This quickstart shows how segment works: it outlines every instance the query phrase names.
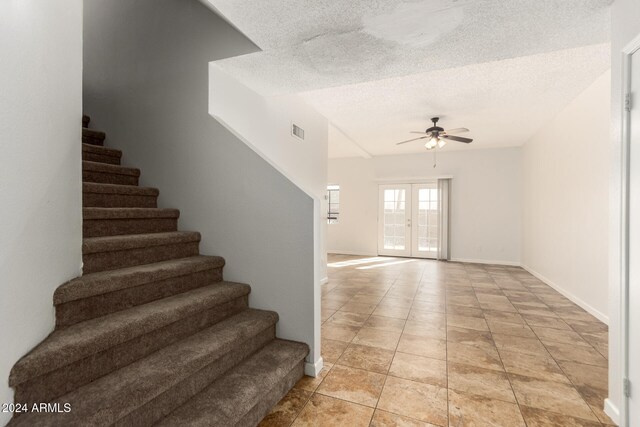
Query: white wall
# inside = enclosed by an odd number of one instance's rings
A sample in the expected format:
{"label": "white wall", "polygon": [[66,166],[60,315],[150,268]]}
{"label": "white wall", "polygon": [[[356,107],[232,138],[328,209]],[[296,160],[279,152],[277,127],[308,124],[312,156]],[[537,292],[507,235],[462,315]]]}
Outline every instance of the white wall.
{"label": "white wall", "polygon": [[[21,0],[0,2],[0,174],[0,291],[0,343],[0,403],[13,402],[13,392],[7,385],[9,372],[14,363],[53,330],[54,323],[53,292],[59,285],[81,273],[81,166],[82,0],[61,0],[51,1]],[[12,415],[8,413],[0,413],[0,425],[4,425]]]}
{"label": "white wall", "polygon": [[608,322],[608,229],[608,182],[609,170],[608,153],[609,127],[607,119],[610,107],[610,72],[608,71],[596,80],[523,146],[524,200],[523,239],[523,266],[548,284],[554,287],[604,322]]}
{"label": "white wall", "polygon": [[[326,228],[325,199],[327,180],[328,142],[328,120],[296,95],[265,97],[248,88],[236,79],[223,71],[213,61],[209,68],[209,113],[228,129],[295,184],[316,200],[321,205],[322,217],[318,214],[319,235],[315,237],[320,269],[318,279],[326,278],[326,249],[325,242]],[[305,130],[305,139],[301,141],[290,133],[293,122]]]}
{"label": "white wall", "polygon": [[609,188],[610,192],[609,203],[610,210],[609,225],[609,265],[611,266],[609,274],[609,309],[611,314],[609,326],[609,396],[605,408],[608,414],[614,421],[618,421],[618,414],[623,402],[622,386],[623,370],[621,363],[621,319],[619,315],[621,304],[621,285],[622,275],[619,267],[621,262],[621,227],[622,155],[622,121],[623,99],[622,64],[622,52],[625,46],[640,34],[640,10],[637,0],[616,0],[613,4],[611,10],[612,27],[611,44],[612,48],[611,85],[611,144],[608,158],[610,163]]}
{"label": "white wall", "polygon": [[209,61],[256,51],[255,45],[222,19],[196,0],[111,0],[85,0],[85,48],[84,93],[85,109],[92,117],[92,125],[107,132],[106,145],[124,150],[123,163],[142,168],[141,184],[160,188],[160,205],[181,209],[180,228],[200,231],[202,235],[201,253],[224,256],[227,262],[224,271],[225,279],[249,283],[253,287],[249,303],[254,307],[275,310],[281,315],[277,333],[282,337],[307,342],[312,350],[310,361],[315,362],[320,358],[319,333],[314,324],[314,301],[316,260],[314,254],[315,215],[319,210],[311,198],[213,118],[209,114]]}
{"label": "white wall", "polygon": [[375,157],[371,159],[351,158],[329,159],[329,183],[340,185],[340,197],[341,207],[339,223],[328,226],[328,240],[327,247],[329,252],[372,255],[377,253],[377,234],[378,186],[381,180],[403,180],[408,183],[416,179],[439,176],[452,176],[451,205],[451,259],[475,262],[520,264],[521,234],[521,148],[442,152],[437,155],[437,168],[433,168],[433,153]]}

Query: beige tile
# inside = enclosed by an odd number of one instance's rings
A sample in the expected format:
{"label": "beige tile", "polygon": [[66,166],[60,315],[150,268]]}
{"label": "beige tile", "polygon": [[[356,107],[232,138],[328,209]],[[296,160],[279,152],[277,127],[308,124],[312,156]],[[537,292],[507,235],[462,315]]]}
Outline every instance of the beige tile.
{"label": "beige tile", "polygon": [[511,335],[528,338],[536,338],[536,336],[529,326],[522,324],[509,323],[500,321],[495,321],[489,320],[487,322],[492,333],[496,333],[508,335]]}
{"label": "beige tile", "polygon": [[377,295],[363,294],[357,294],[351,298],[350,302],[360,303],[367,304],[379,304],[382,299],[382,296]]}
{"label": "beige tile", "polygon": [[558,318],[542,316],[532,315],[524,315],[523,317],[526,321],[529,326],[538,326],[550,328],[559,329],[569,330],[572,328],[562,320]]}
{"label": "beige tile", "polygon": [[369,317],[369,314],[349,313],[351,312],[336,311],[328,320],[325,324],[325,326],[334,325],[340,325],[356,327],[361,327]]}
{"label": "beige tile", "polygon": [[336,310],[329,308],[322,307],[321,310],[321,321],[323,322],[329,319],[336,311]]}
{"label": "beige tile", "polygon": [[519,352],[527,354],[549,355],[549,354],[543,344],[536,338],[524,338],[511,335],[493,334],[493,339],[498,350],[505,350]]}
{"label": "beige tile", "polygon": [[369,407],[352,403],[318,394],[314,394],[307,403],[292,425],[296,427],[314,426],[331,427],[342,427],[346,426],[355,427],[367,427],[371,420],[374,409]]}
{"label": "beige tile", "polygon": [[600,423],[586,420],[565,415],[545,411],[538,409],[521,406],[521,410],[528,427],[600,427]]}
{"label": "beige tile", "polygon": [[541,341],[546,344],[548,342],[557,342],[574,345],[590,346],[578,333],[571,330],[549,328],[538,326],[533,326],[532,328]]}
{"label": "beige tile", "polygon": [[365,323],[364,327],[394,332],[402,332],[406,321],[403,319],[398,319],[386,317],[371,315]]}
{"label": "beige tile", "polygon": [[327,339],[323,337],[321,344],[321,354],[324,361],[332,363],[337,361],[349,344],[346,342],[339,341]]}
{"label": "beige tile", "polygon": [[485,320],[475,317],[471,317],[455,315],[447,314],[447,326],[451,326],[470,329],[484,331],[489,331],[488,325]]}
{"label": "beige tile", "polygon": [[382,348],[389,350],[395,350],[401,334],[397,332],[384,331],[370,328],[361,328],[353,340],[353,343],[363,345]]}
{"label": "beige tile", "polygon": [[336,324],[331,324],[327,322],[321,327],[322,337],[327,339],[346,342],[350,342],[356,335],[359,329],[358,327],[349,326]]}
{"label": "beige tile", "polygon": [[492,338],[492,334],[488,331],[482,331],[452,326],[448,326],[447,331],[447,341],[470,345],[494,347],[494,343]]}
{"label": "beige tile", "polygon": [[442,313],[438,313],[426,311],[423,311],[415,309],[411,309],[408,316],[408,320],[413,321],[425,323],[435,326],[446,326],[446,315]]}
{"label": "beige tile", "polygon": [[318,387],[332,368],[333,364],[325,361],[323,368],[320,373],[317,377],[304,376],[295,384],[294,388],[302,389],[307,391],[314,392]]}
{"label": "beige tile", "polygon": [[277,427],[290,425],[294,420],[312,395],[312,392],[295,388],[290,390],[260,423],[258,427]]}
{"label": "beige tile", "polygon": [[407,319],[410,310],[410,306],[402,307],[390,305],[378,305],[372,314],[378,316],[400,319]]}
{"label": "beige tile", "polygon": [[370,427],[438,427],[433,424],[427,423],[398,415],[377,409],[374,414]]}
{"label": "beige tile", "polygon": [[546,410],[592,421],[597,421],[597,420],[590,408],[575,388],[570,385],[561,383],[509,374],[512,387],[520,405]]}
{"label": "beige tile", "polygon": [[447,297],[447,304],[452,304],[480,308],[479,303],[475,295],[452,295]]}
{"label": "beige tile", "polygon": [[460,363],[475,366],[482,368],[503,371],[503,366],[497,351],[495,348],[487,347],[479,347],[470,345],[460,344],[452,342],[447,342],[447,361],[450,363]]}
{"label": "beige tile", "polygon": [[447,389],[442,387],[432,385],[389,376],[386,382],[378,404],[379,409],[408,417],[441,426],[447,426]]}
{"label": "beige tile", "polygon": [[384,384],[385,379],[384,375],[360,369],[337,365],[334,365],[315,392],[317,393],[368,406],[375,407]]}
{"label": "beige tile", "polygon": [[385,297],[380,301],[379,305],[388,306],[394,306],[406,308],[410,308],[413,302],[413,298],[395,297]]}
{"label": "beige tile", "polygon": [[445,323],[439,323],[435,325],[424,322],[417,321],[407,320],[404,329],[404,333],[413,335],[445,340],[447,336],[447,331]]}
{"label": "beige tile", "polygon": [[371,304],[352,302],[348,302],[341,307],[340,310],[341,311],[364,314],[371,314],[374,310],[377,304]]}
{"label": "beige tile", "polygon": [[545,355],[532,355],[519,352],[515,352],[504,350],[499,351],[506,372],[541,379],[566,383],[570,382],[563,372],[552,357]]}
{"label": "beige tile", "polygon": [[585,386],[593,388],[602,389],[606,390],[608,387],[608,367],[603,367],[590,365],[586,365],[578,363],[565,361],[559,361],[558,364],[575,386]]}
{"label": "beige tile", "polygon": [[424,337],[403,333],[397,346],[397,350],[406,353],[418,355],[437,359],[446,360],[446,341],[427,337]]}
{"label": "beige tile", "polygon": [[450,425],[458,427],[469,426],[527,427],[517,404],[475,395],[469,395],[450,390],[449,393],[449,421]]}
{"label": "beige tile", "polygon": [[616,425],[604,412],[604,401],[608,396],[606,389],[598,389],[586,386],[577,387],[577,390],[590,407],[598,419],[605,425]]}
{"label": "beige tile", "polygon": [[484,318],[484,312],[482,309],[473,307],[457,305],[453,304],[446,305],[446,310],[447,314],[454,315],[458,315],[462,316],[471,317]]}
{"label": "beige tile", "polygon": [[572,319],[565,319],[567,324],[569,324],[572,328],[574,330],[579,333],[607,333],[608,329],[607,325],[599,321],[595,322],[584,321]]}
{"label": "beige tile", "polygon": [[547,349],[556,360],[568,361],[572,361],[586,364],[606,367],[608,364],[607,360],[599,353],[591,347],[569,344],[553,342],[547,342],[545,345]]}
{"label": "beige tile", "polygon": [[472,394],[494,399],[515,403],[516,401],[507,376],[504,372],[495,371],[462,364],[450,363],[448,366],[448,388],[468,394]]}
{"label": "beige tile", "polygon": [[417,310],[424,311],[439,313],[445,313],[445,306],[444,302],[424,301],[414,301],[411,307],[412,308]]}
{"label": "beige tile", "polygon": [[321,303],[321,309],[326,309],[337,310],[341,308],[345,303],[345,302],[338,301],[324,298],[322,298]]}
{"label": "beige tile", "polygon": [[410,354],[400,352],[396,352],[391,366],[389,371],[389,375],[411,380],[435,385],[443,387],[447,387],[447,366],[446,361]]}
{"label": "beige tile", "polygon": [[521,315],[517,313],[500,311],[484,311],[484,316],[487,321],[491,321],[511,323],[520,324],[525,324],[525,321]]}
{"label": "beige tile", "polygon": [[344,351],[337,363],[341,365],[362,369],[383,374],[387,373],[393,359],[394,353],[393,351],[375,347],[352,344]]}

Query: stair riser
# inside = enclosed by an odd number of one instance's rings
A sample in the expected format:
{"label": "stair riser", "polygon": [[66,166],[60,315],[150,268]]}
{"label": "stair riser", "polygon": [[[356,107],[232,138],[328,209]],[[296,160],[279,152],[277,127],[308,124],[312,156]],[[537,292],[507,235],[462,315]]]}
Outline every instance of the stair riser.
{"label": "stair riser", "polygon": [[157,208],[157,196],[132,195],[122,194],[96,193],[91,193],[83,192],[83,207],[130,207],[153,208]]}
{"label": "stair riser", "polygon": [[165,392],[120,420],[113,425],[120,427],[138,427],[151,426],[197,394],[229,370],[241,362],[275,338],[275,326],[273,326],[239,345],[231,352],[216,360],[190,377]]}
{"label": "stair riser", "polygon": [[271,410],[293,387],[304,375],[304,358],[268,393],[266,393],[263,397],[236,425],[239,426],[254,426],[259,424],[262,420]]}
{"label": "stair riser", "polygon": [[110,184],[131,185],[138,186],[138,176],[101,172],[88,170],[83,170],[82,174],[83,182],[88,182]]}
{"label": "stair riser", "polygon": [[188,317],[156,330],[64,367],[15,386],[14,402],[28,403],[28,407],[37,402],[48,402],[111,372],[142,358],[156,351],[240,312],[248,307],[248,296],[243,296]]}
{"label": "stair riser", "polygon": [[120,158],[112,156],[104,155],[97,153],[82,152],[82,161],[89,161],[103,163],[116,165],[120,165]]}
{"label": "stair riser", "polygon": [[88,137],[83,135],[82,138],[82,143],[86,143],[86,144],[102,146],[104,145],[104,139]]}
{"label": "stair riser", "polygon": [[125,250],[93,253],[89,254],[83,254],[83,274],[147,264],[174,259],[184,258],[197,255],[199,254],[199,242],[195,241],[191,242],[139,248]]}
{"label": "stair riser", "polygon": [[92,219],[83,221],[83,237],[99,237],[119,235],[155,233],[177,231],[177,218],[130,218],[128,219]]}
{"label": "stair riser", "polygon": [[67,302],[56,306],[56,327],[63,327],[87,320],[170,296],[221,281],[223,276],[221,267],[149,283],[89,298]]}

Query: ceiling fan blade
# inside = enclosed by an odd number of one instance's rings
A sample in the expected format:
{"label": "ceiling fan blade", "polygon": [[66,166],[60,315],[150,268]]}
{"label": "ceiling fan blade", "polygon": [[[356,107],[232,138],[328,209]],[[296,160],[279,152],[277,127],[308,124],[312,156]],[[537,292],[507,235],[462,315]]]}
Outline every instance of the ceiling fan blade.
{"label": "ceiling fan blade", "polygon": [[460,137],[452,135],[440,135],[440,138],[456,141],[466,143],[470,143],[474,140],[470,138]]}
{"label": "ceiling fan blade", "polygon": [[408,133],[421,134],[425,134],[425,131],[411,131]]}
{"label": "ceiling fan blade", "polygon": [[445,133],[450,134],[455,134],[469,132],[469,129],[465,128],[456,128],[454,129],[448,129],[444,131]]}
{"label": "ceiling fan blade", "polygon": [[422,136],[424,137],[420,137],[407,140],[397,143],[395,144],[398,145],[399,145],[414,141],[427,138],[427,136]]}

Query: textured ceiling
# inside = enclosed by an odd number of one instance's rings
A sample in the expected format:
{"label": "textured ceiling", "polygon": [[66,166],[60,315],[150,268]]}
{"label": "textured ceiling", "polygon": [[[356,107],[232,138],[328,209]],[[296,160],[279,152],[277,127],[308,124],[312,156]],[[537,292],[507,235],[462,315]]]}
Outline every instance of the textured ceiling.
{"label": "textured ceiling", "polygon": [[215,8],[259,46],[264,51],[216,62],[222,69],[263,95],[300,93],[335,124],[330,143],[330,157],[361,155],[362,149],[374,155],[422,151],[420,144],[397,147],[392,143],[407,138],[407,131],[425,129],[429,115],[442,114],[444,127],[469,127],[476,141],[468,148],[520,145],[559,110],[607,69],[609,62],[609,6],[613,0],[428,0],[408,1],[386,0],[208,0]]}

